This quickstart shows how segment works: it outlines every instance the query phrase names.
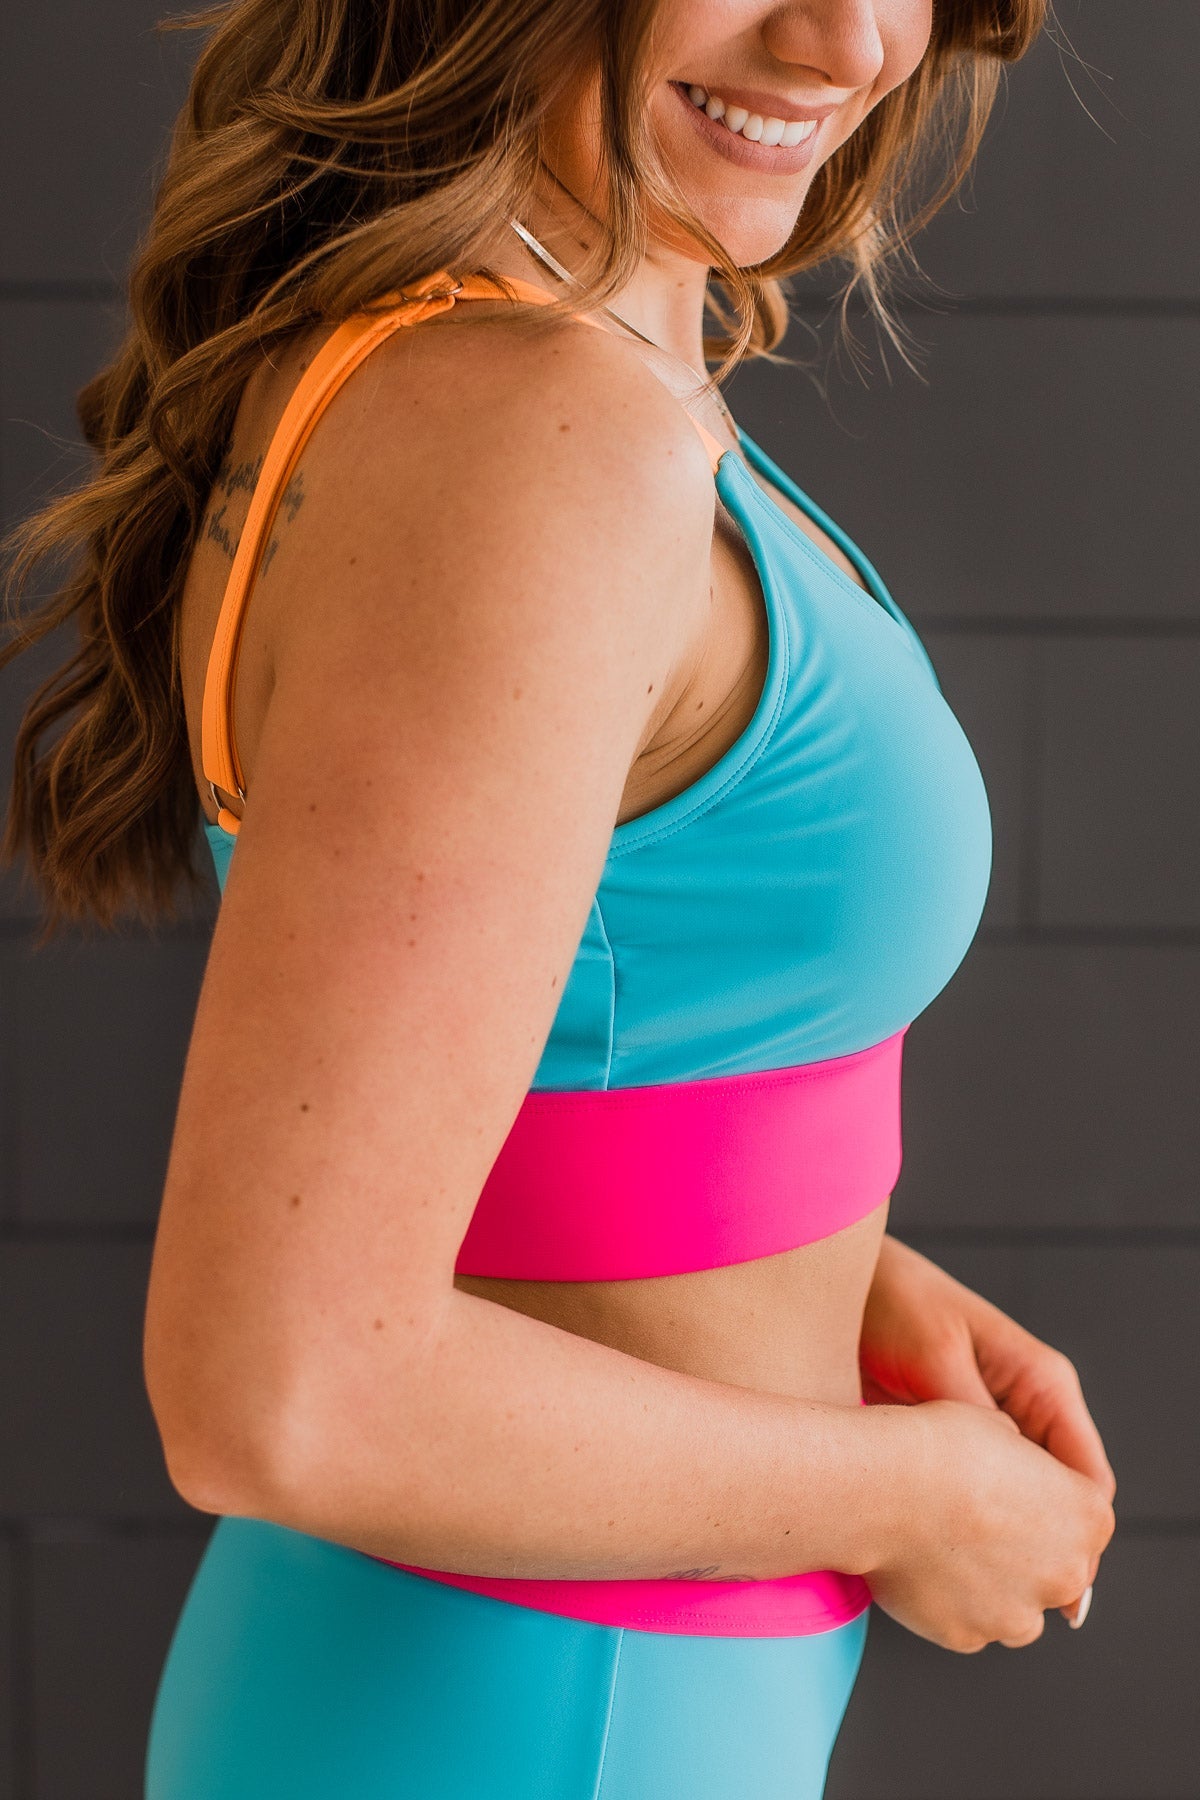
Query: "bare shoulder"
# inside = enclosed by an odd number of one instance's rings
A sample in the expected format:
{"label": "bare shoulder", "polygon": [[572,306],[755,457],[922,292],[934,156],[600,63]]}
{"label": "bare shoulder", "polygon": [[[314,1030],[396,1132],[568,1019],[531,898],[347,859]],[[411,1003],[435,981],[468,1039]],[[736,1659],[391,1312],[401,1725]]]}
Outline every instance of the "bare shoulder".
{"label": "bare shoulder", "polygon": [[[340,470],[344,484],[337,515],[349,528],[370,535],[381,492],[393,496],[384,516],[388,524],[407,511],[424,532],[440,517],[470,516],[497,486],[508,508],[533,508],[541,514],[613,507],[635,528],[640,521],[657,522],[643,548],[652,551],[658,532],[712,526],[713,484],[707,458],[683,406],[641,360],[612,334],[567,318],[534,335],[511,329],[498,317],[477,318],[478,302],[411,329],[402,329],[376,351],[337,398],[305,453],[307,479],[330,491]],[[397,481],[414,504],[403,508],[396,502]]]}
{"label": "bare shoulder", "polygon": [[469,425],[482,405],[497,426],[508,413],[516,430],[536,430],[536,415],[547,410],[549,431],[579,430],[586,445],[620,444],[634,467],[644,462],[699,488],[702,499],[712,482],[707,459],[683,407],[628,344],[609,331],[571,318],[539,319],[537,332],[510,327],[499,307],[473,301],[413,330],[401,330],[390,341],[378,363],[379,375],[399,400],[424,411],[431,426]]}
{"label": "bare shoulder", "polygon": [[653,707],[697,638],[707,599],[715,491],[707,456],[683,407],[656,376],[610,334],[568,319],[535,336],[469,317],[402,330],[380,347],[339,393],[303,454],[294,511],[277,535],[269,571],[271,660],[276,673],[341,658],[373,679],[390,678],[421,657],[445,657],[456,640],[467,663],[472,638],[557,659],[561,681],[582,683],[580,705],[620,704],[620,693],[586,685],[621,676]]}
{"label": "bare shoulder", "polygon": [[[445,594],[453,590],[457,620],[484,634],[503,625],[505,605],[518,605],[524,629],[574,632],[580,667],[592,666],[585,595],[593,595],[592,624],[627,649],[631,679],[644,665],[651,706],[665,711],[667,690],[683,680],[706,616],[715,491],[707,458],[683,407],[626,344],[580,320],[549,321],[535,334],[515,327],[491,303],[472,303],[393,335],[340,388],[310,438],[269,532],[263,561],[243,616],[234,727],[248,788],[255,784],[259,743],[281,672],[361,661],[377,680],[412,659],[423,630],[437,636],[447,652]],[[297,383],[330,328],[322,326],[272,354],[249,380],[192,560],[181,606],[184,683],[197,782],[201,792],[200,696],[230,564],[269,443]],[[321,721],[326,735],[340,726],[336,708]]]}

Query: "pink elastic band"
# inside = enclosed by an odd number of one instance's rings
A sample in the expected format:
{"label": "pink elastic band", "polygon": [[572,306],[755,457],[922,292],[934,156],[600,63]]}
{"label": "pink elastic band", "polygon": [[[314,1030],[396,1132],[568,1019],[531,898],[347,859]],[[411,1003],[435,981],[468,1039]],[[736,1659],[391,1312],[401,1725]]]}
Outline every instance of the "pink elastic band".
{"label": "pink elastic band", "polygon": [[894,1187],[901,1163],[901,1031],[880,1044],[844,1057],[779,1069],[692,1081],[603,1090],[533,1090],[527,1094],[483,1188],[455,1265],[459,1273],[519,1279],[600,1280],[658,1276],[700,1270],[774,1254],[835,1233],[883,1203]]}
{"label": "pink elastic band", "polygon": [[871,1602],[870,1590],[861,1577],[830,1571],[816,1571],[773,1580],[730,1582],[687,1580],[527,1580],[442,1573],[374,1557],[407,1572],[515,1604],[599,1624],[678,1634],[724,1636],[799,1636],[833,1629],[857,1617]]}

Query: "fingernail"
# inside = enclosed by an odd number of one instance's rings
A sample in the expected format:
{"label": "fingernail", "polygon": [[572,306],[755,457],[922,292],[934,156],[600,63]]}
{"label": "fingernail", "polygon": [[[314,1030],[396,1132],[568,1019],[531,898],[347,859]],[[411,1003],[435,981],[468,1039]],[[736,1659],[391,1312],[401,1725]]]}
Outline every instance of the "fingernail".
{"label": "fingernail", "polygon": [[1085,1621],[1089,1613],[1093,1592],[1093,1587],[1090,1583],[1081,1596],[1075,1616],[1069,1622],[1072,1629],[1079,1629]]}

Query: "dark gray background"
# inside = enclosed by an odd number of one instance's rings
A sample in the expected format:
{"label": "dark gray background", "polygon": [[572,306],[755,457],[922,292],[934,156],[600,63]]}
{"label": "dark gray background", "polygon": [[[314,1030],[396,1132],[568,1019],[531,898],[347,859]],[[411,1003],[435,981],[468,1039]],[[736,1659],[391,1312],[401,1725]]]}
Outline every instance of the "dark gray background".
{"label": "dark gray background", "polygon": [[[738,373],[731,397],[748,428],[861,543],[919,627],[982,761],[996,816],[996,872],[983,928],[958,977],[911,1030],[906,1100],[907,1159],[892,1226],[1074,1357],[1119,1475],[1118,1524],[1082,1634],[1053,1615],[1035,1647],[956,1658],[874,1616],[866,1661],[835,1756],[828,1800],[1196,1800],[1200,1793],[1200,1466],[1193,1399],[1197,1368],[1200,924],[1196,398],[1200,308],[1195,72],[1200,66],[1200,10],[1193,0],[1063,0],[1058,14],[1075,56],[1046,41],[1010,75],[968,194],[921,241],[922,262],[949,293],[936,310],[908,310],[924,378],[872,350],[865,384],[843,358],[823,400],[803,373],[761,366]],[[148,1711],[168,1637],[212,1521],[186,1507],[169,1486],[140,1376],[143,1292],[179,1077],[212,922],[65,943],[33,956],[33,905],[10,875],[0,885],[0,1213],[4,1377],[0,1401],[1,1796],[30,1800],[132,1800],[139,1792]],[[48,0],[7,11],[0,56],[2,503],[9,521],[79,467],[72,397],[116,341],[122,274],[183,85],[189,45],[154,38],[155,0]],[[57,655],[11,669],[0,685],[0,731],[7,746],[23,694]],[[820,325],[819,282],[806,282],[799,316]],[[806,355],[810,336],[797,323],[784,349]]]}

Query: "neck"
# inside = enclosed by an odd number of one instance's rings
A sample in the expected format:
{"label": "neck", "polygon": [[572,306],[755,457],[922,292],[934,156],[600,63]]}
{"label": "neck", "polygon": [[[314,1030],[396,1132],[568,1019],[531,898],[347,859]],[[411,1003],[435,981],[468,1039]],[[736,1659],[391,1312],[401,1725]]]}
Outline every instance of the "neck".
{"label": "neck", "polygon": [[[689,365],[701,381],[708,377],[703,352],[703,309],[708,277],[708,267],[653,241],[635,273],[608,302],[614,312],[656,346]],[[518,220],[568,273],[582,267],[589,252],[599,243],[602,226],[553,176],[546,175]],[[561,288],[557,277],[512,229],[500,252],[490,259],[497,272],[537,282],[555,293]]]}

